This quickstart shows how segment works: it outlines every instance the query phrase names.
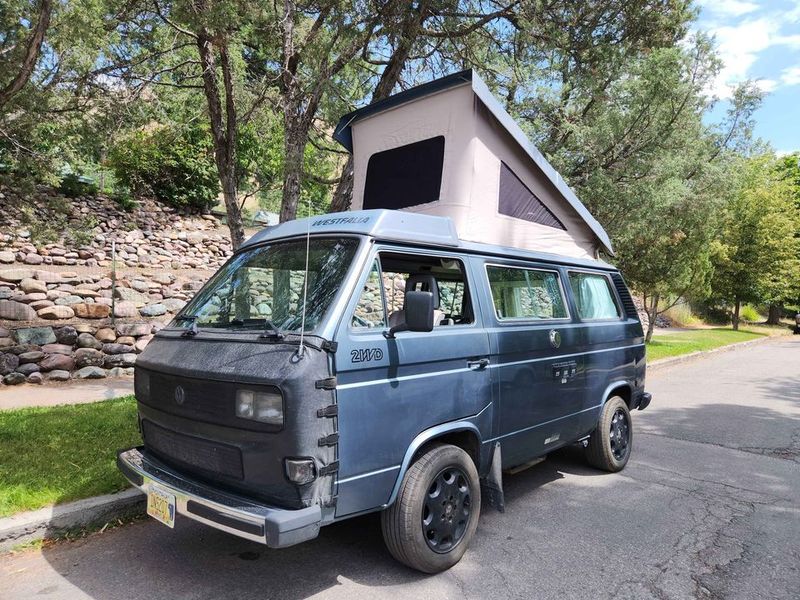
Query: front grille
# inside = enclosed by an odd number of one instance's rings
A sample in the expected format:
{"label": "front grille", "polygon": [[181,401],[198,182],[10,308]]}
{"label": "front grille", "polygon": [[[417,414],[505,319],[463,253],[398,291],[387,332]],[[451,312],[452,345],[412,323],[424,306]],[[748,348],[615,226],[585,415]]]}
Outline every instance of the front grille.
{"label": "front grille", "polygon": [[147,420],[142,420],[142,427],[143,438],[146,447],[157,455],[168,461],[173,461],[209,472],[217,473],[243,480],[243,468],[241,452],[238,448],[231,446],[180,434],[161,427]]}
{"label": "front grille", "polygon": [[626,314],[629,318],[639,320],[638,312],[628,289],[621,275],[617,273],[612,273],[611,276],[624,307]]}
{"label": "front grille", "polygon": [[[276,386],[246,385],[239,385],[235,383],[192,378],[147,371],[149,378],[149,393],[144,393],[137,390],[137,400],[148,406],[174,415],[208,423],[233,427],[246,430],[272,432],[281,430],[282,426],[235,417],[235,397],[237,388],[251,389],[257,391],[261,390],[280,393]],[[179,386],[183,392],[178,396],[175,391]]]}

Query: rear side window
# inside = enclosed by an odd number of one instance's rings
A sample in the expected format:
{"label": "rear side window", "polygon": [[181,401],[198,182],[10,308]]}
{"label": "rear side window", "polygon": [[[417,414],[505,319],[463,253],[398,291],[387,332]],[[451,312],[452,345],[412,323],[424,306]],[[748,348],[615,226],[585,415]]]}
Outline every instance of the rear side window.
{"label": "rear side window", "polygon": [[583,320],[610,319],[615,319],[620,317],[619,309],[615,301],[608,279],[604,275],[587,273],[571,272],[569,276],[570,284],[576,304],[579,317]]}
{"label": "rear side window", "polygon": [[559,229],[566,230],[565,226],[519,178],[505,163],[501,163],[501,168],[499,188],[499,200],[498,209],[500,214],[540,224]]}
{"label": "rear side window", "polygon": [[544,320],[568,318],[565,301],[559,281],[559,275],[555,272],[502,266],[487,266],[487,272],[497,319],[539,319]]}

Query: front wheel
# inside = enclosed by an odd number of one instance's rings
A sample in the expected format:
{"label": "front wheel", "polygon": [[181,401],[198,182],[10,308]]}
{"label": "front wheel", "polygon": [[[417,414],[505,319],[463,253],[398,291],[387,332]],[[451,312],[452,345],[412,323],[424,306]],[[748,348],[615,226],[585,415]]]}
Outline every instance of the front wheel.
{"label": "front wheel", "polygon": [[464,554],[477,527],[481,503],[479,479],[475,465],[467,453],[455,446],[442,444],[431,447],[411,465],[404,477],[396,502],[382,513],[382,529],[387,548],[396,559],[410,567],[426,573],[434,573],[446,570],[456,564]]}
{"label": "front wheel", "polygon": [[594,467],[611,472],[621,471],[627,463],[632,449],[633,433],[630,413],[627,405],[622,398],[616,396],[609,399],[603,407],[597,427],[590,437],[586,452],[587,461]]}

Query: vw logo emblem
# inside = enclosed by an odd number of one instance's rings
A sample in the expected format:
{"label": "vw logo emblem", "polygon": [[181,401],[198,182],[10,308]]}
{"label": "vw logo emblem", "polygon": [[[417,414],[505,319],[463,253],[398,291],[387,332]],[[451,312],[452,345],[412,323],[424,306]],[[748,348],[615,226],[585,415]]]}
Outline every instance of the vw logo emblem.
{"label": "vw logo emblem", "polygon": [[555,348],[559,348],[561,344],[561,333],[555,330],[551,330],[549,333],[549,338],[551,345]]}
{"label": "vw logo emblem", "polygon": [[174,395],[175,400],[178,405],[182,405],[184,403],[186,394],[183,387],[179,385],[175,388]]}

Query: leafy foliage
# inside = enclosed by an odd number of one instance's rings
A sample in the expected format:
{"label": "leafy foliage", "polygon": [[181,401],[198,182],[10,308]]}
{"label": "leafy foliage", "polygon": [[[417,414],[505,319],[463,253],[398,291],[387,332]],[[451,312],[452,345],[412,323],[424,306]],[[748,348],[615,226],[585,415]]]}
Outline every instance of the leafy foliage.
{"label": "leafy foliage", "polygon": [[794,190],[789,180],[779,176],[773,155],[762,155],[741,161],[740,187],[728,203],[723,219],[723,229],[720,238],[714,243],[714,274],[712,282],[713,298],[719,302],[737,306],[745,302],[757,302],[780,303],[800,296],[797,274],[800,268],[800,214],[794,202]]}
{"label": "leafy foliage", "polygon": [[76,198],[85,195],[89,195],[93,196],[97,194],[98,190],[97,185],[89,179],[73,173],[69,173],[62,178],[59,189],[64,195],[70,198]]}
{"label": "leafy foliage", "polygon": [[[209,142],[205,131],[198,127],[178,131],[157,126],[149,129],[131,132],[121,137],[109,151],[108,164],[121,184],[128,187],[137,195],[151,194],[164,203],[177,208],[185,208],[196,211],[206,210],[215,204],[219,193],[219,183],[213,162],[209,154]],[[123,191],[119,197],[124,198]]]}
{"label": "leafy foliage", "polygon": [[[757,87],[746,83],[735,90],[726,119],[710,125],[707,117],[715,102],[706,93],[721,67],[712,41],[691,31],[698,11],[689,0],[591,0],[586,2],[544,3],[532,0],[495,0],[353,2],[289,0],[276,4],[250,1],[162,0],[156,3],[115,0],[74,0],[65,4],[9,0],[0,15],[0,88],[24,71],[25,51],[43,7],[51,6],[49,28],[31,79],[0,106],[0,180],[57,182],[59,172],[94,173],[109,165],[117,181],[104,182],[122,207],[131,209],[136,194],[151,194],[172,206],[204,211],[222,195],[234,243],[244,237],[240,213],[255,208],[248,200],[288,218],[348,207],[353,165],[329,137],[340,115],[406,87],[467,67],[475,68],[613,238],[615,261],[646,300],[651,319],[683,299],[723,305],[755,298],[762,302],[796,304],[800,293],[787,274],[796,271],[798,225],[778,188],[792,188],[796,215],[800,208],[800,155],[752,162],[752,115],[761,98]],[[750,234],[759,236],[760,250],[747,241]],[[760,202],[770,209],[758,214],[752,208]]]}

